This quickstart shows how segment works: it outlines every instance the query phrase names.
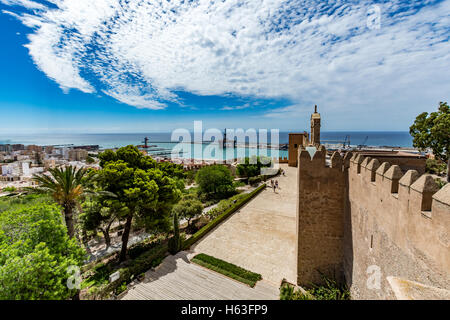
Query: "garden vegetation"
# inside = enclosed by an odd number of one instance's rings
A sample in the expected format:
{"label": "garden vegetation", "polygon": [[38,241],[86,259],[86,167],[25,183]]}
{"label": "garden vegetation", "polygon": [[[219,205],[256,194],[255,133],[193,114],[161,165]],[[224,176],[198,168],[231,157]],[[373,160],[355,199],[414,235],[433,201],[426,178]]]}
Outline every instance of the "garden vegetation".
{"label": "garden vegetation", "polygon": [[195,256],[191,261],[197,264],[209,269],[217,272],[248,285],[253,288],[257,282],[263,279],[261,275],[247,270],[243,268],[208,255],[202,253]]}

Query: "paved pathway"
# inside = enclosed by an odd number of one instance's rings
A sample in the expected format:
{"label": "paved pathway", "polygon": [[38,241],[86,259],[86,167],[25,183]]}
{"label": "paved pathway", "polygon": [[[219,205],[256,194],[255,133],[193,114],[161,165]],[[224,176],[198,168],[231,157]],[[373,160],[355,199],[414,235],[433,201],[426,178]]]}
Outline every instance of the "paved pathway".
{"label": "paved pathway", "polygon": [[295,266],[295,247],[297,170],[286,165],[281,165],[286,172],[286,177],[277,177],[281,189],[274,193],[272,189],[268,188],[201,240],[192,248],[195,253],[205,253],[215,257],[240,266],[254,272],[260,273],[264,279],[278,287],[284,278],[293,283],[296,283]]}
{"label": "paved pathway", "polygon": [[[129,290],[123,299],[239,299],[245,300],[260,299],[279,299],[279,287],[283,278],[293,283],[296,283],[295,268],[295,247],[297,171],[293,168],[281,165],[286,172],[286,177],[277,177],[281,189],[275,193],[272,189],[268,188],[212,231],[195,245],[190,252],[181,252],[175,256],[168,256],[156,271],[147,271],[145,280]],[[198,253],[205,253],[261,274],[263,278],[253,289],[245,285],[227,277],[189,262],[189,258]]]}
{"label": "paved pathway", "polygon": [[121,300],[273,300],[278,299],[279,293],[278,288],[264,281],[259,281],[254,288],[253,288],[217,273],[197,265],[189,262],[188,256],[191,256],[186,252],[181,252],[176,255],[167,257],[159,267],[154,271],[147,271],[145,280],[131,288]]}

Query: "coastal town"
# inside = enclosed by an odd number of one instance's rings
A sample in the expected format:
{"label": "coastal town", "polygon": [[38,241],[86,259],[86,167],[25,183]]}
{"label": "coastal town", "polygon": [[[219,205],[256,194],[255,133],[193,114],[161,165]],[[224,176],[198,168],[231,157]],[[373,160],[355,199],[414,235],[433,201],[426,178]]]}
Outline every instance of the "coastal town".
{"label": "coastal town", "polygon": [[[77,146],[73,145],[47,145],[41,146],[32,144],[28,145],[20,144],[0,144],[0,195],[5,195],[10,191],[19,191],[24,188],[35,186],[32,178],[34,174],[47,172],[51,168],[70,166],[78,168],[90,168],[98,170],[100,168],[98,154],[105,150],[98,145]],[[385,159],[392,159],[397,158],[410,163],[408,168],[417,169],[419,173],[424,173],[426,168],[426,159],[434,159],[433,151],[421,152],[414,148],[385,147],[375,146],[356,146],[325,143],[329,151],[328,160],[334,151],[343,152],[357,150],[363,154],[372,156],[376,155],[381,156]],[[238,163],[239,159],[222,160],[175,157],[170,157],[170,150],[161,148],[156,145],[147,145],[136,145],[144,155],[151,155],[157,162],[166,161],[182,165],[186,170],[202,168],[202,166],[228,162],[235,167]],[[308,133],[290,134],[292,141]],[[277,163],[288,163],[287,157],[276,158]],[[288,150],[290,144],[281,144],[279,150]],[[274,148],[274,147],[262,145],[257,148]],[[291,150],[291,159],[295,157]],[[233,148],[232,144],[227,148]],[[145,138],[147,143],[149,138]]]}
{"label": "coastal town", "polygon": [[73,166],[79,168],[89,168],[98,169],[99,167],[96,158],[99,148],[98,146],[44,146],[16,144],[0,144],[0,192],[20,190],[26,187],[32,187],[34,184],[32,178],[34,174],[46,172],[48,169],[63,166]]}

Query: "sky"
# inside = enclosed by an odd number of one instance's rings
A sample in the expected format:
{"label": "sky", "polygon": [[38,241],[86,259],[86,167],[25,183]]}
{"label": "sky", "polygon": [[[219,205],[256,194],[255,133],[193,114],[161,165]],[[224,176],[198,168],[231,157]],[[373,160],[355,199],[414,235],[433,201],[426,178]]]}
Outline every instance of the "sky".
{"label": "sky", "polygon": [[406,131],[419,113],[436,111],[440,101],[450,101],[450,0],[395,1],[233,0],[46,0],[0,0],[0,120],[0,133],[77,133],[166,132],[179,128],[193,129],[193,120],[202,120],[204,128],[264,128],[285,131],[309,130],[310,115],[317,103],[323,119],[323,131]]}

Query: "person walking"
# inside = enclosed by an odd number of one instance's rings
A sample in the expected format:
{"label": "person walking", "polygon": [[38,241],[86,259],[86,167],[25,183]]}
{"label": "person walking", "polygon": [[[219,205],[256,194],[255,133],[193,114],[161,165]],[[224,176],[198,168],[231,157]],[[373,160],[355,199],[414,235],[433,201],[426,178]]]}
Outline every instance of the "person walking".
{"label": "person walking", "polygon": [[278,181],[279,180],[275,180],[275,188],[278,189],[279,188]]}

